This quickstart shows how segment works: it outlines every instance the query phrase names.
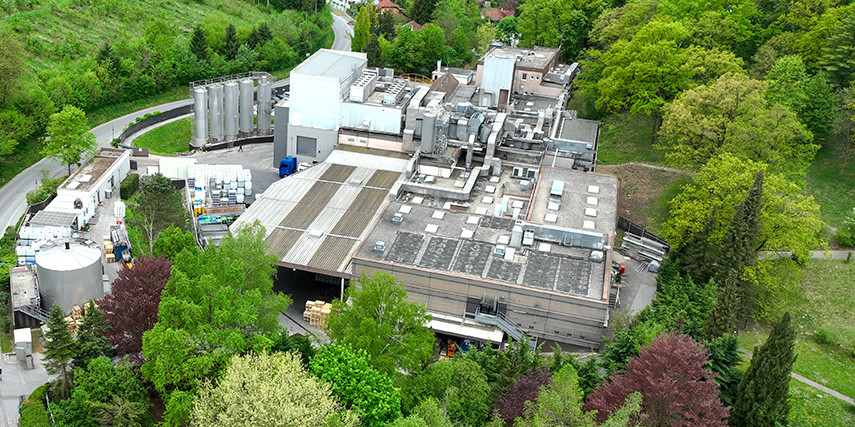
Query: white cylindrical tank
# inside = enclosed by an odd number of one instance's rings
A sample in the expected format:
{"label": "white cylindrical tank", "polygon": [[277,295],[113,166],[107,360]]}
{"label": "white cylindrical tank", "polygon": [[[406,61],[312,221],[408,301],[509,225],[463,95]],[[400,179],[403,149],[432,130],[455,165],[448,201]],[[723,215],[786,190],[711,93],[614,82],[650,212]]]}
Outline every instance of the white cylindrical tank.
{"label": "white cylindrical tank", "polygon": [[194,137],[191,144],[195,147],[200,147],[205,145],[207,141],[208,135],[207,116],[208,112],[207,107],[207,93],[205,87],[197,87],[194,92],[195,131]]}
{"label": "white cylindrical tank", "polygon": [[224,136],[226,141],[233,141],[237,139],[238,131],[238,84],[234,81],[230,81],[224,84]]}
{"label": "white cylindrical tank", "polygon": [[240,118],[239,125],[240,137],[248,137],[252,135],[254,127],[253,116],[254,116],[253,105],[254,107],[253,90],[254,82],[250,79],[245,79],[240,82],[239,90],[240,90],[239,100],[240,108],[239,114]]}
{"label": "white cylindrical tank", "polygon": [[258,135],[269,135],[271,127],[272,99],[272,88],[271,83],[266,76],[263,75],[259,83],[258,96],[258,112],[257,123]]}
{"label": "white cylindrical tank", "polygon": [[223,139],[223,133],[222,90],[222,85],[216,84],[208,87],[209,106],[210,126],[210,138],[212,143],[221,142]]}
{"label": "white cylindrical tank", "polygon": [[74,305],[82,306],[91,299],[104,298],[104,289],[102,281],[102,274],[101,251],[97,247],[89,247],[74,243],[65,243],[58,246],[38,252],[35,259],[39,284],[39,289],[44,308],[49,309],[55,303],[59,304],[64,313],[70,313]]}

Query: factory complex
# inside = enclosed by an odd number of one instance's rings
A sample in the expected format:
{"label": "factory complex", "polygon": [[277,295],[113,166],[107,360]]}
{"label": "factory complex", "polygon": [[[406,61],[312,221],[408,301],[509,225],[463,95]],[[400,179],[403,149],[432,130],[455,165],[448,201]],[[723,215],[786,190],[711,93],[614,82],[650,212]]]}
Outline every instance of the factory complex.
{"label": "factory complex", "polygon": [[395,77],[390,69],[368,68],[365,54],[321,49],[291,72],[291,92],[275,105],[274,162],[288,157],[313,166],[272,183],[232,225],[231,230],[259,221],[266,229],[268,243],[279,258],[280,276],[299,273],[314,279],[300,285],[317,300],[334,290],[336,298],[360,276],[383,270],[399,278],[411,300],[423,303],[433,317],[430,326],[441,338],[458,339],[462,346],[521,339],[523,335],[570,349],[597,350],[608,322],[613,273],[612,254],[617,218],[618,178],[595,172],[599,122],[581,119],[565,108],[577,67],[557,63],[558,49],[539,48],[526,50],[497,44],[480,60],[476,71],[438,68],[430,85]]}

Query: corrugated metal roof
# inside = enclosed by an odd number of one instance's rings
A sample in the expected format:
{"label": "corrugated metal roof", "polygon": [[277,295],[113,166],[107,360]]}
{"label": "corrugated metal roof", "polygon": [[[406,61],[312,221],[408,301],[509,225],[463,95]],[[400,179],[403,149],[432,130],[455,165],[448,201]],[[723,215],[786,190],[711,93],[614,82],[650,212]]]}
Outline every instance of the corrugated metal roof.
{"label": "corrugated metal roof", "polygon": [[[388,188],[402,178],[407,162],[398,155],[388,158],[373,154],[346,152],[328,156],[328,160],[309,169],[275,182],[247,210],[232,227],[237,228],[258,220],[268,231],[267,241],[278,256],[280,262],[291,266],[299,265],[346,274],[351,255],[361,243],[360,239],[388,204]],[[395,171],[389,169],[396,166],[401,168]],[[340,152],[334,149],[333,154]]]}

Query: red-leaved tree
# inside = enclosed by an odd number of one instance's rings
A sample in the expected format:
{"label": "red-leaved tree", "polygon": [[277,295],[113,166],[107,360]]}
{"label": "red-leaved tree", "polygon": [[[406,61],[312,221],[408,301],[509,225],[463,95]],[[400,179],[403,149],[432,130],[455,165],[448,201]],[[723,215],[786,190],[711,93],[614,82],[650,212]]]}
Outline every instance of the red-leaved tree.
{"label": "red-leaved tree", "polygon": [[533,368],[527,373],[519,376],[516,383],[507,389],[505,393],[498,398],[495,403],[494,408],[498,410],[501,417],[507,421],[511,421],[523,415],[526,401],[533,401],[537,399],[541,387],[545,385],[550,381],[551,375],[549,368],[543,367],[541,368]]}
{"label": "red-leaved tree", "polygon": [[104,311],[107,321],[112,328],[110,338],[111,343],[116,346],[117,355],[127,355],[136,363],[142,363],[142,334],[155,325],[162,291],[171,275],[171,263],[164,258],[157,258],[139,255],[135,260],[132,268],[122,268],[117,279],[113,282],[111,290],[105,297],[97,302],[100,309]]}
{"label": "red-leaved tree", "polygon": [[603,422],[611,412],[619,408],[630,393],[637,391],[643,395],[642,412],[647,415],[640,423],[647,426],[698,427],[725,427],[729,409],[723,406],[718,397],[718,388],[713,379],[713,374],[703,367],[707,363],[708,353],[704,348],[689,337],[683,335],[665,334],[653,340],[650,345],[641,349],[640,354],[629,360],[625,373],[613,376],[598,389],[591,393],[585,406],[586,411],[597,410],[598,421]]}

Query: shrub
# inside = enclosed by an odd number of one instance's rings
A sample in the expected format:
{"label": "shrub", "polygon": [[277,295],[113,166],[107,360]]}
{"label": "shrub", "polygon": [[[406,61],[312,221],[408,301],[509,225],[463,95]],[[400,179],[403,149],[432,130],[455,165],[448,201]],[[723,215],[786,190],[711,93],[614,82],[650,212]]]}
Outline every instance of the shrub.
{"label": "shrub", "polygon": [[66,176],[55,178],[48,178],[43,173],[42,183],[38,188],[27,193],[26,198],[29,205],[35,204],[43,201],[50,196],[56,194],[58,186],[62,184],[66,178]]}
{"label": "shrub", "polygon": [[814,335],[816,342],[822,345],[837,345],[837,336],[835,332],[825,327],[821,327],[817,329]]}
{"label": "shrub", "polygon": [[46,383],[33,391],[28,398],[23,401],[21,407],[21,414],[18,425],[22,427],[51,427],[50,417],[44,405],[44,397],[49,387],[50,383]]}
{"label": "shrub", "polygon": [[120,138],[114,138],[110,143],[112,147],[117,148],[120,142],[121,142]]}
{"label": "shrub", "polygon": [[136,117],[135,120],[134,124],[135,123],[137,123],[141,121],[142,120],[144,119],[141,117]]}
{"label": "shrub", "polygon": [[145,115],[144,113],[143,119],[147,119],[154,116],[152,113],[146,113]]}
{"label": "shrub", "polygon": [[156,110],[152,113],[151,114],[155,116],[158,115],[162,114],[161,111],[158,111]]}
{"label": "shrub", "polygon": [[139,174],[135,173],[131,173],[121,184],[120,187],[120,196],[122,200],[127,200],[131,198],[139,188]]}
{"label": "shrub", "polygon": [[853,208],[844,220],[843,225],[837,228],[837,237],[840,244],[844,247],[855,247],[855,208]]}

